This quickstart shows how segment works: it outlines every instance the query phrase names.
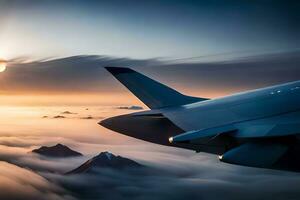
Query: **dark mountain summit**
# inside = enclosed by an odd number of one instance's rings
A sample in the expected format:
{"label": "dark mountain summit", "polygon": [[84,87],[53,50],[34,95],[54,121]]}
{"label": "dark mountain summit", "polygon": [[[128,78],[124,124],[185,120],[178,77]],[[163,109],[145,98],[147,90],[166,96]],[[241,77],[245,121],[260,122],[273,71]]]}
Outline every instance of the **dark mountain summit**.
{"label": "dark mountain summit", "polygon": [[63,111],[65,112],[61,112],[61,114],[68,114],[73,115],[71,114],[76,114],[78,113],[67,111]]}
{"label": "dark mountain summit", "polygon": [[102,168],[114,169],[118,170],[134,168],[140,168],[144,166],[132,160],[120,156],[116,156],[113,154],[109,152],[101,152],[100,154],[90,159],[77,168],[65,174],[73,174],[92,173],[96,173],[97,168],[98,170]]}
{"label": "dark mountain summit", "polygon": [[66,146],[61,144],[57,144],[57,145],[49,147],[43,146],[38,149],[31,150],[33,151],[31,152],[36,153],[45,156],[53,157],[57,157],[62,158],[67,157],[82,156],[82,154],[73,150]]}

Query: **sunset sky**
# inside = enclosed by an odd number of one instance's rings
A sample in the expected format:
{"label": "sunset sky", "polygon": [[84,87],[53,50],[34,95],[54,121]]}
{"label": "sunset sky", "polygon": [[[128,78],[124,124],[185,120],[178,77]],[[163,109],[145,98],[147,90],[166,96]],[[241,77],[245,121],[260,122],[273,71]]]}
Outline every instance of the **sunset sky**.
{"label": "sunset sky", "polygon": [[[139,102],[128,94],[126,90],[115,81],[102,67],[107,65],[124,66],[132,67],[176,88],[185,93],[210,97],[216,97],[236,92],[297,79],[300,73],[292,63],[299,58],[299,3],[286,4],[281,1],[240,1],[230,0],[223,3],[219,1],[131,1],[123,0],[101,1],[82,1],[78,0],[62,1],[56,1],[44,0],[40,1],[2,0],[0,4],[0,58],[8,61],[7,70],[0,74],[0,91],[2,102],[27,101],[22,98],[8,100],[2,95],[20,95],[25,96],[75,94],[101,95],[97,98],[89,98],[93,104],[100,99],[109,99],[108,95],[117,92],[123,92],[129,102]],[[276,63],[282,63],[276,65],[277,71],[270,67]],[[61,96],[55,101],[62,101]],[[47,97],[43,99],[51,99],[55,97]],[[291,69],[296,70],[290,74]]]}

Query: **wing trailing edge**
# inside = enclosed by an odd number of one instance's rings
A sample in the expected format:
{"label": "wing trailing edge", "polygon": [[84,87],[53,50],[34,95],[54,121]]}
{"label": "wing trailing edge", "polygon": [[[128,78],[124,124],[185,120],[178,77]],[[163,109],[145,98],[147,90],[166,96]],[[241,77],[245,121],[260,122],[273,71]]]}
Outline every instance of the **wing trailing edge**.
{"label": "wing trailing edge", "polygon": [[232,125],[226,125],[224,126],[223,126],[211,128],[200,130],[189,131],[179,135],[169,138],[169,141],[175,143],[185,143],[189,142],[190,143],[203,144],[207,144],[211,142],[217,138],[218,137],[225,133],[228,133],[233,132],[237,130],[237,128]]}
{"label": "wing trailing edge", "polygon": [[248,125],[242,125],[244,126],[237,128],[240,130],[236,132],[236,133],[231,136],[233,136],[237,138],[264,138],[277,137],[281,137],[299,134],[300,132],[300,123],[280,123],[278,124],[268,124]]}

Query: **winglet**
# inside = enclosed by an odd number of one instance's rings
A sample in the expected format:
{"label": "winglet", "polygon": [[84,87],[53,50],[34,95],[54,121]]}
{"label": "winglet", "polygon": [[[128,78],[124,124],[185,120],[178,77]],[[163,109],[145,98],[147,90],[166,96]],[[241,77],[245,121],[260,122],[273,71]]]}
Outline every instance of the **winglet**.
{"label": "winglet", "polygon": [[113,67],[109,66],[105,67],[110,73],[126,87],[147,106],[152,109],[154,109],[173,106],[177,106],[196,102],[206,100],[208,99],[203,98],[193,97],[184,95],[171,88],[145,76],[129,68],[117,67]]}
{"label": "winglet", "polygon": [[117,67],[108,67],[110,66],[104,68],[112,74],[115,75],[125,73],[134,73],[135,71],[129,68]]}

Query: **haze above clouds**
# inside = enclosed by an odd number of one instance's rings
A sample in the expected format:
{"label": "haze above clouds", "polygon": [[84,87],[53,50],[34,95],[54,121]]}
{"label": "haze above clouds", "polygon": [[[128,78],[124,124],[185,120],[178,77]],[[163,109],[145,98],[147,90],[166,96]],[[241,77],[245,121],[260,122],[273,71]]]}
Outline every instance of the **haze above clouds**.
{"label": "haze above clouds", "polygon": [[5,73],[0,74],[1,92],[7,94],[43,94],[47,93],[58,94],[76,94],[80,93],[89,94],[110,94],[122,92],[123,93],[128,92],[102,67],[107,66],[115,66],[130,67],[153,78],[190,94],[212,97],[231,93],[290,81],[297,80],[300,75],[298,64],[300,60],[300,51],[294,52],[290,52],[243,57],[239,59],[231,60],[220,62],[188,62],[172,63],[156,59],[137,60],[126,58],[118,58],[98,56],[79,56],[43,61],[28,62],[24,63],[14,62]]}

